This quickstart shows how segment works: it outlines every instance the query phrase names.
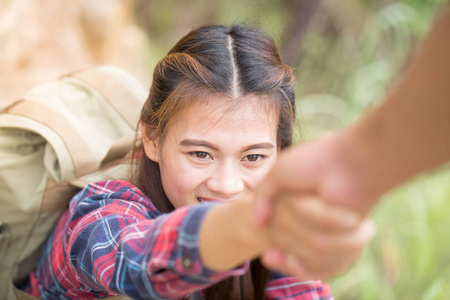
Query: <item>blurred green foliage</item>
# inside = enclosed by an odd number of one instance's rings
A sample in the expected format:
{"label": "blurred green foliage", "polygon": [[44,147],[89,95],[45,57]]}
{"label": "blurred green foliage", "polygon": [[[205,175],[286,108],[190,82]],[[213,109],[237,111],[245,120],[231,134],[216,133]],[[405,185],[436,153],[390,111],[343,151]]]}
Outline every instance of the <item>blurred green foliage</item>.
{"label": "blurred green foliage", "polygon": [[450,246],[448,242],[450,221],[448,214],[450,207],[450,172],[443,170],[434,174],[419,178],[403,187],[398,189],[387,195],[373,216],[378,228],[377,236],[353,269],[342,276],[332,281],[332,290],[336,299],[352,299],[371,300],[379,299],[394,300],[401,299],[434,300],[447,299],[450,292]]}
{"label": "blurred green foliage", "polygon": [[[298,82],[297,96],[299,121],[302,135],[296,137],[297,141],[311,138],[330,130],[335,130],[352,123],[378,104],[382,99],[394,78],[405,64],[414,48],[423,39],[436,13],[447,0],[377,0],[349,0],[345,1],[322,0],[298,51],[298,61],[293,65]],[[336,299],[357,300],[391,300],[410,299],[425,300],[450,299],[450,251],[450,231],[450,220],[447,216],[450,211],[450,170],[445,166],[432,174],[424,175],[386,195],[373,214],[378,230],[378,234],[355,267],[345,274],[331,281],[332,290]],[[287,19],[294,18],[296,12],[289,9],[289,1],[275,0],[260,1],[252,0],[219,0],[214,3],[204,0],[185,2],[167,0],[153,2],[149,11],[154,18],[147,20],[151,25],[148,32],[152,45],[150,67],[160,59],[173,43],[192,28],[204,23],[247,23],[261,27],[270,33],[281,47],[284,40],[293,38],[292,32],[286,30]],[[192,12],[193,18],[184,18]]]}
{"label": "blurred green foliage", "polygon": [[[382,98],[394,77],[405,63],[414,47],[424,36],[428,29],[437,10],[445,1],[440,0],[424,1],[403,0],[405,1],[360,1],[365,4],[355,9],[345,9],[347,21],[339,25],[338,33],[333,34],[312,26],[308,34],[305,38],[300,64],[295,71],[300,85],[298,89],[300,113],[303,125],[306,126],[306,138],[312,137],[324,130],[337,128],[352,122],[368,110],[374,107]],[[342,8],[334,4],[333,9]]]}

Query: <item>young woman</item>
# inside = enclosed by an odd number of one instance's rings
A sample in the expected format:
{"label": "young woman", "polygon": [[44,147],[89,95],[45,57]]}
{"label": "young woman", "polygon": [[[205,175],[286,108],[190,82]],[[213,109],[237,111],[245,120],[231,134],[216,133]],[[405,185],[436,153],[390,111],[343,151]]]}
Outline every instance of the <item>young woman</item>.
{"label": "young woman", "polygon": [[303,282],[268,270],[257,259],[266,249],[275,248],[294,254],[301,246],[303,236],[297,232],[307,222],[292,213],[292,201],[279,201],[272,221],[264,230],[252,226],[251,213],[255,200],[251,192],[275,163],[278,152],[291,144],[293,123],[295,114],[294,79],[291,68],[282,64],[273,41],[257,30],[238,26],[206,26],[195,30],[183,37],[156,66],[148,99],[142,110],[140,128],[142,137],[134,152],[136,185],[122,181],[93,182],[75,196],[44,247],[38,268],[31,276],[27,291],[43,299],[94,299],[123,294],[135,299],[269,299],[327,299],[331,298],[328,286],[318,281]]}

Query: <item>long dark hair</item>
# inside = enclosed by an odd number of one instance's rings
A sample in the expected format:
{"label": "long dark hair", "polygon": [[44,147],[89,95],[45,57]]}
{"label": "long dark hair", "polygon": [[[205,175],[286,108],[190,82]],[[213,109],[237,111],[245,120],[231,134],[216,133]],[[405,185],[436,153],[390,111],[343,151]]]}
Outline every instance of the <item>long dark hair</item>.
{"label": "long dark hair", "polygon": [[[150,93],[141,113],[141,126],[147,127],[153,136],[146,137],[153,140],[156,136],[162,139],[169,123],[183,108],[216,96],[228,99],[231,104],[243,104],[247,96],[255,96],[262,101],[268,102],[279,111],[277,142],[280,149],[289,146],[292,142],[292,134],[295,115],[295,98],[294,91],[296,83],[291,68],[283,64],[273,41],[266,34],[254,28],[236,25],[231,27],[219,26],[204,26],[192,31],[182,38],[155,67]],[[253,260],[249,272],[241,276],[229,278],[214,285],[207,289],[206,296],[208,300],[230,299],[235,300],[251,300],[264,299],[265,289],[270,273],[258,260]],[[174,210],[162,187],[159,165],[143,154],[136,156],[134,164],[138,169],[136,173],[138,186],[152,201],[159,211],[164,213]],[[138,143],[133,153],[143,153],[142,143]]]}

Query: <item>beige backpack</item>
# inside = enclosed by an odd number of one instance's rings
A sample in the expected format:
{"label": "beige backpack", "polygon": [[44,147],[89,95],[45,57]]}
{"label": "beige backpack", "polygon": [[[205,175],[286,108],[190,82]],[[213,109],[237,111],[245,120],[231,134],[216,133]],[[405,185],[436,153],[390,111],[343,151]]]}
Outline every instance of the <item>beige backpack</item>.
{"label": "beige backpack", "polygon": [[16,300],[21,299],[36,299],[20,291],[15,287],[26,281],[30,272],[35,268],[42,245],[73,195],[86,183],[95,180],[114,178],[119,179],[126,179],[126,163],[120,163],[131,148],[141,109],[147,95],[147,90],[132,76],[120,68],[111,66],[102,66],[64,76],[52,82],[38,86],[30,91],[24,98],[0,110],[0,299]]}

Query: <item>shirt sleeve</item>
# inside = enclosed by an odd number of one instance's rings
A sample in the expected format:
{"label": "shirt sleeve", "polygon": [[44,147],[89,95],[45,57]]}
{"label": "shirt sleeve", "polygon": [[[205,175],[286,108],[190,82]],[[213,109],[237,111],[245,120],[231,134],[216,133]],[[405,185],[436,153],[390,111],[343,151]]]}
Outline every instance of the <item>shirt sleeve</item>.
{"label": "shirt sleeve", "polygon": [[287,276],[283,274],[274,272],[266,288],[266,300],[283,300],[287,299],[304,300],[335,300],[331,295],[330,287],[327,284],[320,281],[310,281],[300,282],[295,278]]}
{"label": "shirt sleeve", "polygon": [[200,258],[198,241],[200,226],[206,213],[216,204],[203,204],[180,208],[169,214],[164,214],[152,219],[136,203],[120,199],[109,198],[101,200],[101,205],[96,201],[85,201],[78,204],[78,209],[84,212],[78,219],[76,214],[69,230],[68,250],[73,273],[78,282],[82,282],[84,288],[92,294],[96,291],[106,291],[113,294],[123,294],[135,299],[170,299],[182,297],[195,291],[203,289],[227,277],[241,275],[247,271],[247,265],[225,272],[215,272],[205,267]]}

